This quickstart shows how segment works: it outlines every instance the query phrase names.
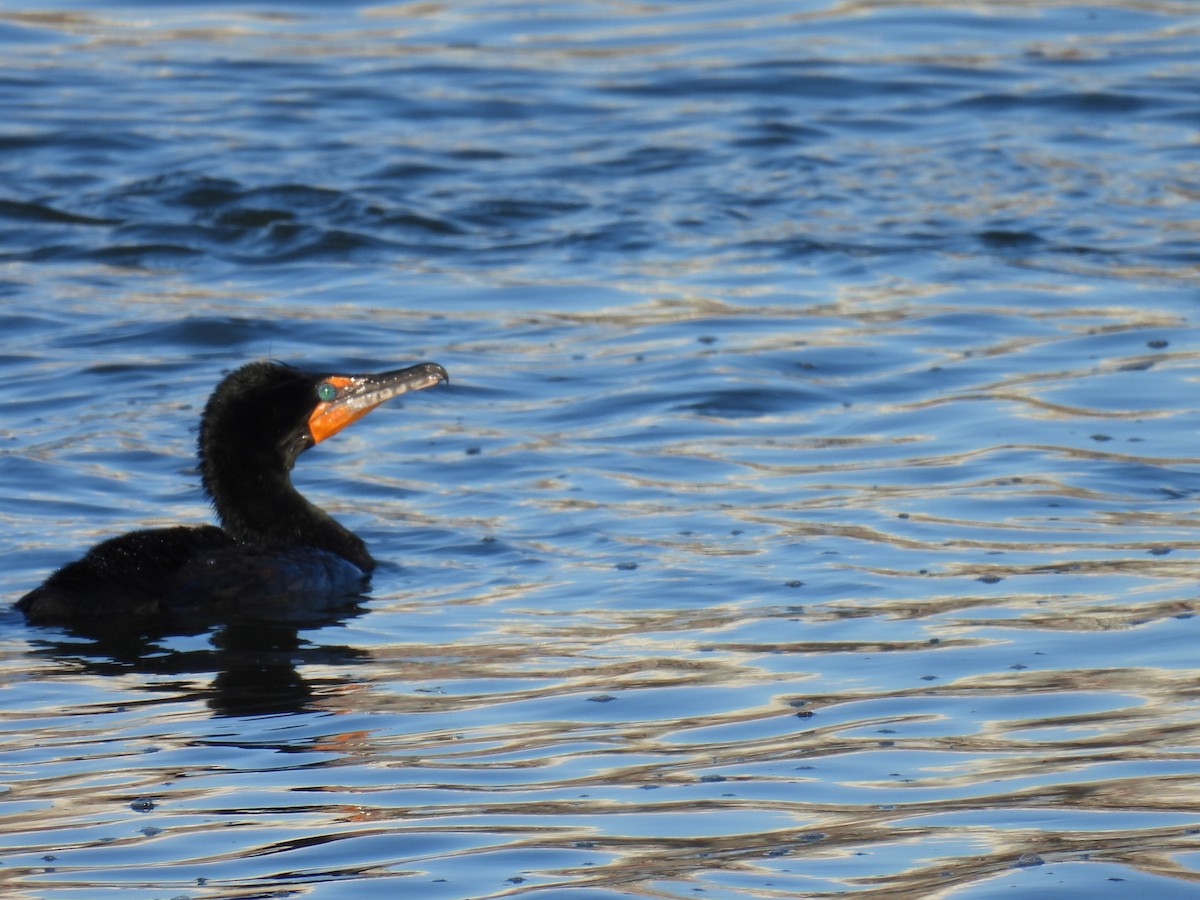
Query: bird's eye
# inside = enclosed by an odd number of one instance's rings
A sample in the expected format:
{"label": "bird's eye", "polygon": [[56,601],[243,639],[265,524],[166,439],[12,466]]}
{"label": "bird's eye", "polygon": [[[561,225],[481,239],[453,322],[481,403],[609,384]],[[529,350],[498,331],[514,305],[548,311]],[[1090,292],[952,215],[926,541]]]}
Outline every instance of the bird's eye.
{"label": "bird's eye", "polygon": [[320,400],[328,402],[334,400],[337,396],[337,390],[335,386],[328,382],[324,382],[317,388],[317,393]]}

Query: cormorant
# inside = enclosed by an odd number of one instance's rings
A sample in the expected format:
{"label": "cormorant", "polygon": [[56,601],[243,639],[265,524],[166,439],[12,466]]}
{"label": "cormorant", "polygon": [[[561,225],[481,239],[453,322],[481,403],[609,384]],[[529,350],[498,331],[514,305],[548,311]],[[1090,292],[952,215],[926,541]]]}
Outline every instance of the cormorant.
{"label": "cormorant", "polygon": [[105,627],[186,615],[286,616],[291,610],[301,614],[361,591],[375,563],[362,540],[296,491],[289,477],[297,456],[394,396],[449,380],[444,368],[433,362],[373,375],[311,374],[280,363],[261,361],[245,365],[225,377],[211,395],[202,414],[198,443],[201,480],[221,524],[136,530],[97,544],[82,558],[59,569],[16,604],[30,623]]}

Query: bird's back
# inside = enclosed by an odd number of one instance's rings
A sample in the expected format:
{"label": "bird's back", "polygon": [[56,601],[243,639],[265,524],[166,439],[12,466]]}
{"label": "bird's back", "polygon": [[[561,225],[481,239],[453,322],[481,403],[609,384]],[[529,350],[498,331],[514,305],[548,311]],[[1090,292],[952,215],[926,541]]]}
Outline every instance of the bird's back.
{"label": "bird's back", "polygon": [[22,597],[16,605],[33,624],[86,626],[89,630],[126,628],[174,618],[239,617],[272,619],[301,617],[343,605],[366,587],[367,576],[359,567],[330,552],[310,547],[241,544],[216,526],[180,527],[133,531],[97,544],[84,557],[59,569],[39,587]]}

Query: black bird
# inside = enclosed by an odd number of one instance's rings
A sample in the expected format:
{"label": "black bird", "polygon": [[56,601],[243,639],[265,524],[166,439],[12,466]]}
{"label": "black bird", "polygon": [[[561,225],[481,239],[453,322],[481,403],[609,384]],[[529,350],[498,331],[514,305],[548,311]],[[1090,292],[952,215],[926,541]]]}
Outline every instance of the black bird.
{"label": "black bird", "polygon": [[182,526],[134,531],[99,543],[82,558],[63,567],[16,603],[30,623],[100,627],[191,615],[299,616],[362,590],[375,563],[362,540],[296,492],[289,475],[297,456],[394,396],[449,380],[444,368],[433,362],[373,375],[311,373],[265,360],[244,365],[223,379],[208,400],[201,419],[198,450],[203,489],[210,498],[221,526]]}

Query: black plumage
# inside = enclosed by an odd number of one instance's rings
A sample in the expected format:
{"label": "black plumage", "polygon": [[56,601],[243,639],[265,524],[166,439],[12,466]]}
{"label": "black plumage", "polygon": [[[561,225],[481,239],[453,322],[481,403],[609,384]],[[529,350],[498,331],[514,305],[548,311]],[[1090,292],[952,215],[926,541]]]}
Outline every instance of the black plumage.
{"label": "black plumage", "polygon": [[80,559],[65,566],[16,603],[30,622],[44,624],[105,623],[201,613],[285,616],[361,591],[376,563],[362,540],[296,491],[289,475],[298,455],[392,397],[449,380],[443,367],[431,362],[371,376],[306,372],[274,362],[253,362],[231,373],[215,388],[202,415],[198,446],[202,486],[211,500],[221,526],[182,526],[134,531],[99,543]]}

